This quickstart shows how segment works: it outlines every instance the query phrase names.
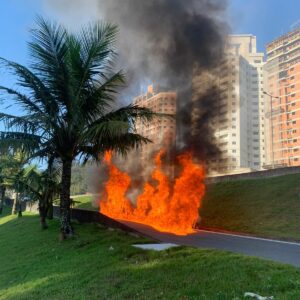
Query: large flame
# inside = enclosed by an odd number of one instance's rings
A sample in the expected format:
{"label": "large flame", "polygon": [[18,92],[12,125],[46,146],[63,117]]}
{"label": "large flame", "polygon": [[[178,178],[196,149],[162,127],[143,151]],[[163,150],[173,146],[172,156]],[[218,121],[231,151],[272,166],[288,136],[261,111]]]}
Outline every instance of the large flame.
{"label": "large flame", "polygon": [[161,157],[164,151],[160,151],[155,158],[155,167],[152,174],[152,179],[158,184],[152,184],[148,181],[144,186],[143,191],[137,198],[135,207],[126,195],[130,191],[131,179],[129,175],[116,167],[112,162],[112,154],[107,152],[104,159],[109,171],[109,178],[105,185],[105,196],[100,201],[100,212],[108,216],[117,219],[141,223],[149,225],[161,231],[182,235],[194,232],[194,227],[199,218],[199,210],[205,191],[204,179],[205,175],[204,166],[193,163],[192,153],[186,153],[177,157],[178,161],[182,168],[180,175],[172,183],[162,169],[162,164]]}

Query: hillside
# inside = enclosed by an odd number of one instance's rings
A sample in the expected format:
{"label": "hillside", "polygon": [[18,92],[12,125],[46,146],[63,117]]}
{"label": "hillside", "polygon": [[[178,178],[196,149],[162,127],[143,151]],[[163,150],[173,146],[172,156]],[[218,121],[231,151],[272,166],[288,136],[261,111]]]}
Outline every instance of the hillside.
{"label": "hillside", "polygon": [[215,228],[232,231],[236,231],[253,234],[272,237],[294,239],[300,240],[300,174],[294,174],[278,177],[253,180],[244,180],[212,184],[207,187],[207,192],[200,210],[201,222],[202,226]]}
{"label": "hillside", "polygon": [[131,244],[145,242],[145,239],[133,237],[118,231],[111,231],[99,225],[75,225],[77,237],[62,243],[58,241],[58,221],[51,221],[49,230],[42,232],[39,228],[38,216],[25,213],[23,218],[18,219],[14,216],[8,216],[0,217],[0,299],[10,300],[61,299],[202,299],[231,299],[242,299],[245,292],[254,292],[264,295],[272,295],[278,300],[300,299],[299,269],[258,259],[222,252],[181,247],[161,252],[144,251],[132,247]]}

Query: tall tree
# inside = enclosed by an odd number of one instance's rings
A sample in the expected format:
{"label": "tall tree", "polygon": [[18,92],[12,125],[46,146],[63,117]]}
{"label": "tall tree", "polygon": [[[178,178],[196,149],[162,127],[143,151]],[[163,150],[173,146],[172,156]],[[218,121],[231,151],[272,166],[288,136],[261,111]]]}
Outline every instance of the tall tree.
{"label": "tall tree", "polygon": [[2,213],[5,194],[7,189],[13,190],[15,195],[13,204],[12,209],[12,214],[17,214],[17,212],[19,216],[22,216],[21,202],[20,202],[18,182],[20,177],[22,177],[23,172],[23,168],[26,162],[26,155],[20,151],[14,154],[8,154],[0,156],[0,214]]}
{"label": "tall tree", "polygon": [[13,179],[14,173],[18,170],[16,162],[13,157],[9,155],[4,155],[6,156],[1,156],[0,161],[0,215],[1,213],[2,215],[5,198],[6,192],[7,189],[12,187],[13,185]]}
{"label": "tall tree", "polygon": [[31,201],[35,201],[38,202],[39,211],[41,228],[46,230],[48,227],[46,221],[47,216],[49,211],[52,207],[53,201],[59,194],[60,188],[60,181],[59,183],[60,170],[50,164],[46,170],[42,171],[38,170],[37,166],[29,166],[25,169],[22,177],[19,182],[19,186],[22,191],[24,195],[30,197]]}
{"label": "tall tree", "polygon": [[98,161],[103,153],[108,150],[112,150],[122,154],[143,143],[149,143],[148,139],[136,133],[135,126],[137,120],[144,122],[150,121],[154,115],[150,110],[136,106],[121,107],[116,98],[120,88],[124,86],[124,73],[114,71],[114,63],[116,56],[115,41],[118,30],[115,25],[104,23],[91,24],[84,27],[77,33],[70,33],[63,26],[38,18],[36,27],[32,32],[32,40],[29,45],[32,62],[30,68],[8,60],[1,59],[3,65],[9,68],[18,79],[17,83],[21,91],[0,85],[0,91],[11,97],[22,109],[25,114],[17,116],[1,113],[0,118],[6,125],[6,130],[1,133],[0,148],[15,148],[21,146],[31,153],[31,157],[45,158],[51,155],[60,161],[62,165],[60,204],[61,233],[63,238],[73,234],[73,230],[70,220],[70,191],[72,163],[77,156],[84,162],[90,159]]}

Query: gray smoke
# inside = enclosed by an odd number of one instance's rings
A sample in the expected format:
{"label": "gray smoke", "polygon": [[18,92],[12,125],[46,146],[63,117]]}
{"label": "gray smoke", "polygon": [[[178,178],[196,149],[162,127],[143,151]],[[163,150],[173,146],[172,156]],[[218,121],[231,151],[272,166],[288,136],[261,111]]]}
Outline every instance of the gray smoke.
{"label": "gray smoke", "polygon": [[[72,20],[73,25],[86,20],[81,14],[89,12],[94,20],[96,15],[101,19],[118,24],[120,28],[120,34],[118,42],[119,60],[120,67],[127,72],[128,86],[124,92],[123,96],[128,102],[141,92],[141,88],[150,82],[165,89],[176,90],[178,94],[177,112],[177,140],[174,155],[186,150],[191,150],[197,159],[204,161],[218,155],[218,149],[213,140],[213,130],[211,126],[211,121],[217,111],[217,104],[219,97],[218,89],[215,85],[197,94],[193,88],[193,80],[195,73],[199,74],[212,72],[220,64],[224,57],[224,41],[228,31],[228,26],[225,20],[227,0],[88,0],[47,0],[48,6],[55,9],[62,16],[69,15],[68,21]],[[70,18],[73,13],[74,19]]]}
{"label": "gray smoke", "polygon": [[224,51],[224,40],[228,27],[224,21],[224,13],[226,9],[226,0],[152,0],[148,1],[132,0],[111,0],[109,1],[98,1],[99,8],[109,21],[115,22],[120,25],[121,30],[119,47],[122,64],[128,72],[130,83],[127,93],[130,95],[137,94],[138,88],[141,83],[141,78],[146,82],[153,82],[158,86],[177,91],[178,95],[177,114],[177,140],[175,154],[190,149],[199,160],[206,160],[218,154],[218,150],[213,141],[213,131],[211,127],[211,121],[217,111],[218,93],[217,87],[212,87],[195,97],[192,84],[196,69],[198,74],[205,73],[213,70],[222,62]]}

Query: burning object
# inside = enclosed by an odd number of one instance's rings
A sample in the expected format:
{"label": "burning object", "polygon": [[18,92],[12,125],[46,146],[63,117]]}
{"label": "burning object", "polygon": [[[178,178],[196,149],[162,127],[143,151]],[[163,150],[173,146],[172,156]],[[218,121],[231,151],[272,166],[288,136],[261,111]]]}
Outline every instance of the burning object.
{"label": "burning object", "polygon": [[160,231],[169,232],[180,235],[183,235],[194,232],[194,227],[199,218],[199,209],[201,205],[201,201],[205,193],[205,186],[204,182],[205,176],[205,171],[204,166],[193,162],[193,157],[191,153],[187,152],[178,156],[177,159],[181,169],[178,176],[172,181],[163,171],[162,160],[163,151],[160,151],[155,158],[155,166],[150,180],[145,183],[141,193],[137,196],[135,205],[127,196],[131,188],[131,179],[130,175],[120,170],[112,161],[112,153],[106,153],[104,161],[108,169],[108,179],[104,186],[105,192],[100,202],[100,212],[112,218],[135,222],[149,225]]}

